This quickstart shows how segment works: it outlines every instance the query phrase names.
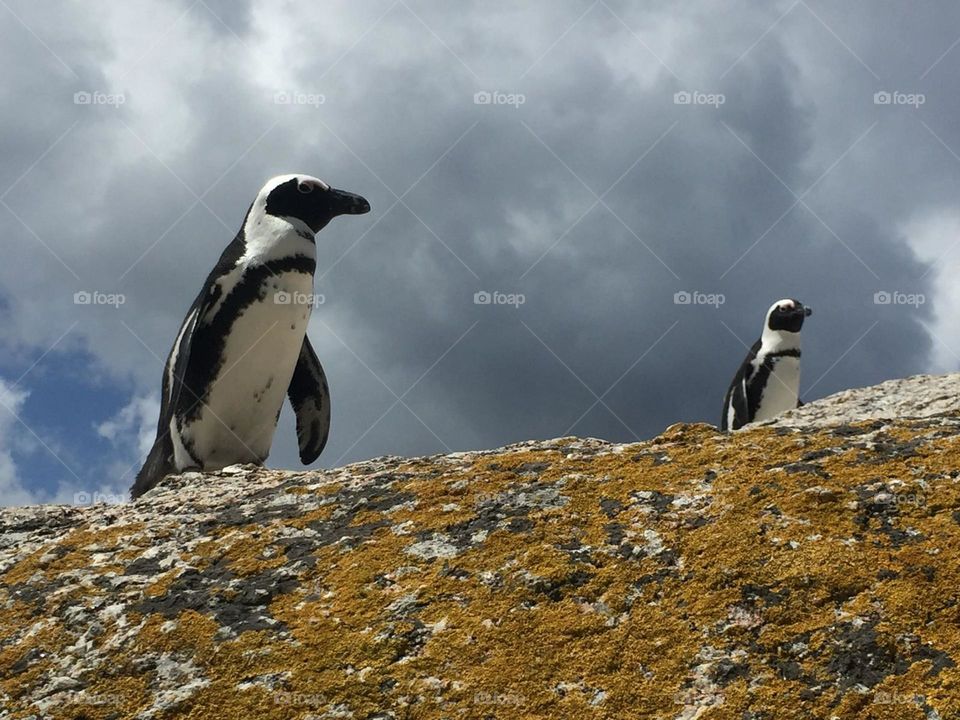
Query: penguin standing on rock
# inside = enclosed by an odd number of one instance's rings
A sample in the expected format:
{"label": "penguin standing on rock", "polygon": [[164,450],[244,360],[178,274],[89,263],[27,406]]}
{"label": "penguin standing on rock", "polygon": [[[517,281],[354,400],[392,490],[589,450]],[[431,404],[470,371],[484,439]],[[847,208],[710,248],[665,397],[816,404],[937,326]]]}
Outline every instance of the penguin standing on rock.
{"label": "penguin standing on rock", "polygon": [[800,360],[800,332],[805,320],[813,311],[795,299],[783,299],[773,304],[767,312],[761,338],[755,342],[736,374],[726,394],[720,430],[736,430],[749,423],[769,420],[783,412],[800,406],[799,395]]}
{"label": "penguin standing on rock", "polygon": [[315,235],[337,215],[369,213],[370,205],[363,197],[336,189],[309,175],[283,175],[268,180],[249,208],[241,228],[206,279],[177,334],[163,371],[161,407],[156,440],[130,491],[134,499],[156,485],[165,475],[190,469],[213,470],[240,463],[262,464],[268,456],[285,394],[295,410],[300,458],[307,465],[319,456],[327,440],[330,421],[330,399],[324,371],[305,333],[312,307],[316,254]]}

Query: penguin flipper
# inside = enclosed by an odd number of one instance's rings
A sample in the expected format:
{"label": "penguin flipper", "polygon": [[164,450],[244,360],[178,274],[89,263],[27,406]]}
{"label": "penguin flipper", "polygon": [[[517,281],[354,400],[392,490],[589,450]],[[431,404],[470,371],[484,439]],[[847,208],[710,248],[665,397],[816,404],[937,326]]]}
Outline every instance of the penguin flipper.
{"label": "penguin flipper", "polygon": [[[721,421],[721,430],[726,431],[739,429],[751,421],[749,406],[749,386],[755,372],[755,361],[761,346],[761,340],[757,340],[749,350],[743,362],[739,368],[727,393],[724,406],[724,416]],[[731,407],[734,411],[734,417],[732,425],[728,422],[728,414]]]}
{"label": "penguin flipper", "polygon": [[[742,380],[738,376],[728,390],[724,400],[723,413],[721,419],[720,429],[725,432],[738,429],[744,424],[745,412],[745,403]],[[731,419],[731,410],[733,411]]]}
{"label": "penguin flipper", "polygon": [[156,439],[130,490],[133,500],[154,487],[167,475],[177,472],[174,460],[173,442],[170,436],[170,424],[178,405],[184,384],[184,377],[190,356],[190,339],[194,331],[204,303],[205,296],[202,292],[192,306],[181,326],[164,368],[161,395],[161,405],[158,422]]}
{"label": "penguin flipper", "polygon": [[316,460],[324,449],[329,434],[331,411],[329,389],[325,374],[319,360],[310,343],[305,335],[300,353],[288,390],[288,397],[295,412],[300,459],[306,465]]}

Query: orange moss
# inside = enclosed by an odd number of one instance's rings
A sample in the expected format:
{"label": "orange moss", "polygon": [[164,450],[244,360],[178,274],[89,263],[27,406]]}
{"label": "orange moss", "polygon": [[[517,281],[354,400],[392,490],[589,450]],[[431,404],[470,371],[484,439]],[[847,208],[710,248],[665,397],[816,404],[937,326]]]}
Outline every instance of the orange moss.
{"label": "orange moss", "polygon": [[[780,434],[766,427],[727,436],[706,425],[675,425],[653,440],[594,455],[566,445],[558,450],[515,450],[463,460],[414,460],[395,466],[393,490],[414,496],[417,506],[358,512],[351,526],[388,522],[354,546],[335,544],[317,550],[315,566],[302,568],[297,591],[276,596],[268,608],[285,633],[258,631],[223,640],[213,619],[190,610],[174,621],[148,616],[134,643],[113,653],[110,663],[124,671],[91,684],[91,691],[129,698],[122,712],[133,715],[151,703],[150,674],[134,669],[143,655],[167,652],[189,659],[209,682],[176,710],[178,718],[307,717],[343,703],[359,718],[393,705],[401,718],[575,718],[674,717],[699,693],[713,693],[716,704],[697,717],[729,719],[757,709],[775,718],[921,718],[924,713],[910,698],[918,693],[945,718],[960,717],[960,668],[946,667],[931,675],[932,661],[923,658],[864,693],[829,689],[798,699],[814,677],[828,682],[837,624],[872,617],[884,643],[908,636],[960,659],[960,528],[950,514],[960,507],[960,439],[936,437],[917,423],[905,422],[884,434],[887,442],[923,441],[909,457],[893,457],[826,432]],[[406,552],[422,533],[438,533],[475,517],[477,508],[505,494],[550,486],[563,498],[560,507],[532,508],[526,516],[533,526],[518,533],[501,527],[448,558],[424,559]],[[222,558],[240,578],[282,566],[287,559],[274,545],[281,523],[298,530],[333,516],[334,502],[293,519],[231,529],[196,547],[189,562],[202,569]],[[919,534],[895,543],[877,517],[868,517],[857,503],[868,484],[894,482],[915,500],[898,504],[890,527]],[[41,567],[37,552],[21,561],[2,578],[7,584],[79,566],[93,538],[75,532],[59,541],[69,552]],[[0,652],[0,666],[14,662],[30,647],[58,647],[70,636],[59,626]],[[711,663],[738,649],[750,676],[712,681]],[[0,624],[19,629],[33,622],[22,605],[0,610]],[[27,689],[41,682],[47,664],[38,664],[16,679]],[[274,691],[246,681],[272,673],[289,673]],[[147,587],[148,597],[167,592],[176,573],[170,571]],[[622,554],[609,543],[614,529],[640,551]],[[574,562],[561,545],[579,542],[590,562]],[[802,643],[792,680],[778,667]],[[333,482],[309,492],[333,498],[342,486]],[[658,506],[636,499],[642,491],[657,492]],[[518,473],[529,465],[546,465],[536,476]],[[600,510],[602,500],[619,501],[609,515]],[[118,549],[118,562],[135,556]]]}

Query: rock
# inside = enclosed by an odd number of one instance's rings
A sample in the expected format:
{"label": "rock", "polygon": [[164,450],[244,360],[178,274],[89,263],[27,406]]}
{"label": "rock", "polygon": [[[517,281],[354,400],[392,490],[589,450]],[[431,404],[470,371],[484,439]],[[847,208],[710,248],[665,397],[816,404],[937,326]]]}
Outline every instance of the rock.
{"label": "rock", "polygon": [[892,419],[908,417],[929,417],[947,414],[960,415],[960,372],[946,375],[918,375],[907,378],[890,380],[875,386],[846,390],[782,414],[766,424],[787,427],[802,427],[831,425],[863,421],[869,419]]}
{"label": "rock", "polygon": [[960,419],[955,411],[957,376],[912,378],[815,402],[773,423],[726,435],[707,425],[673,425],[651,441],[624,445],[571,437],[525,442],[500,449],[412,459],[384,457],[332,470],[285,472],[244,466],[228,472],[172,476],[135,503],[115,506],[8,508],[0,513],[0,718],[325,718],[868,718],[960,718]]}

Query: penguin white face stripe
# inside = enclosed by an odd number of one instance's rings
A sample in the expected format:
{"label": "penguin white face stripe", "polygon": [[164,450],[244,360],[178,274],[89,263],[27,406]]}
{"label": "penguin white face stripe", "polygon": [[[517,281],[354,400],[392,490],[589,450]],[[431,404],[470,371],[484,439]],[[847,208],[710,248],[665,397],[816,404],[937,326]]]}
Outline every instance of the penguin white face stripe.
{"label": "penguin white face stripe", "polygon": [[305,335],[312,306],[300,299],[313,296],[313,275],[316,267],[314,234],[338,215],[368,213],[370,205],[364,198],[332,187],[309,175],[282,175],[268,181],[252,203],[238,233],[210,273],[176,336],[164,372],[165,389],[157,437],[131,491],[134,497],[152,488],[167,474],[193,466],[208,470],[245,462],[262,463],[268,456],[284,396],[289,395],[297,416],[298,439],[303,462],[312,462],[324,447],[329,429],[330,405],[324,372]]}

